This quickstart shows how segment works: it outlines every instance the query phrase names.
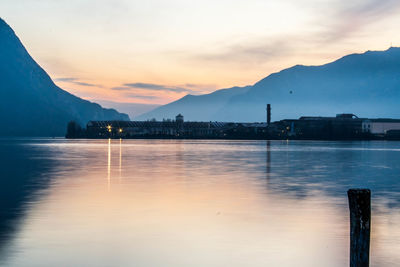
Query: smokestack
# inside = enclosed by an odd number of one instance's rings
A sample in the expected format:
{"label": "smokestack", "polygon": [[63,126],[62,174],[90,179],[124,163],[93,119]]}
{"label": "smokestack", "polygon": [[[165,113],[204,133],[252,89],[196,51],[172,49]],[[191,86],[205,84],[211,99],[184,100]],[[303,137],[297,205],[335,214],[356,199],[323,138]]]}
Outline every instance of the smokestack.
{"label": "smokestack", "polygon": [[270,125],[271,121],[271,104],[267,104],[267,125]]}

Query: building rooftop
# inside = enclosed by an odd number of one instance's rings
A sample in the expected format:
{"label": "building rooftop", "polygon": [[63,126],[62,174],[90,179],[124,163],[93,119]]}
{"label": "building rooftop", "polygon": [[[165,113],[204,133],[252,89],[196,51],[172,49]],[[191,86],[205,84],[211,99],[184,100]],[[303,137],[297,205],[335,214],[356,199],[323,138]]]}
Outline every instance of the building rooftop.
{"label": "building rooftop", "polygon": [[396,119],[382,118],[379,118],[375,119],[368,119],[369,121],[374,122],[379,122],[394,123],[400,123],[400,119]]}

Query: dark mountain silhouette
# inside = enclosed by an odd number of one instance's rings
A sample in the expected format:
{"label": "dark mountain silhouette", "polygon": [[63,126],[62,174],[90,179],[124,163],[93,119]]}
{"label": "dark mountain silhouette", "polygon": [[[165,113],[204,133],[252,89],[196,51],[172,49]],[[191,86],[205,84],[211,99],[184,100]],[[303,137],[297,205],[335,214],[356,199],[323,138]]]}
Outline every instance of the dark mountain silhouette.
{"label": "dark mountain silhouette", "polygon": [[[253,85],[240,92],[230,89],[219,91],[206,95],[195,96],[189,95],[167,105],[158,108],[139,117],[143,119],[170,117],[175,114],[182,113],[187,120],[222,121],[266,121],[265,109],[266,103],[271,103],[273,120],[288,118],[297,118],[304,115],[314,115],[331,116],[337,113],[354,113],[361,117],[391,117],[400,118],[400,48],[393,47],[385,51],[369,51],[362,54],[351,54],[331,63],[320,66],[306,66],[298,65],[270,75]],[[214,102],[218,103],[218,107],[211,107]]]}
{"label": "dark mountain silhouette", "polygon": [[0,17],[0,120],[2,124],[0,132],[0,136],[61,136],[65,135],[67,125],[68,121],[74,120],[83,125],[90,120],[130,120],[126,114],[122,114],[112,109],[104,109],[100,105],[84,100],[69,93],[56,86],[46,72],[33,60],[11,28]]}

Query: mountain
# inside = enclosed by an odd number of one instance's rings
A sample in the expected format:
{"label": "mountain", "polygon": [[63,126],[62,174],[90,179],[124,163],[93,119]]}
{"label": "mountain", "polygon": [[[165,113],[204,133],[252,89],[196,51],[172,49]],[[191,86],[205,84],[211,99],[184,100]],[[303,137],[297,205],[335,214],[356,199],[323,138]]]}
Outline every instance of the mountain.
{"label": "mountain", "polygon": [[[319,66],[308,66],[298,65],[270,75],[242,91],[229,93],[238,89],[225,89],[222,94],[218,91],[207,95],[193,96],[188,95],[176,101],[140,116],[141,119],[170,117],[174,114],[182,113],[186,120],[221,121],[265,121],[265,107],[267,103],[272,104],[272,120],[278,120],[288,118],[297,118],[304,115],[313,116],[333,116],[338,113],[353,113],[361,117],[387,117],[400,118],[400,48],[393,47],[385,51],[368,51],[362,54],[352,54],[327,64]],[[218,102],[218,108],[209,108],[214,101]]]}
{"label": "mountain", "polygon": [[201,121],[207,121],[214,120],[216,114],[228,104],[229,100],[235,96],[244,94],[252,87],[248,86],[245,87],[234,87],[226,89],[221,89],[209,94],[199,95],[195,96],[189,94],[174,102],[162,106],[142,115],[135,117],[135,119],[141,120],[145,120],[154,118],[158,119],[169,118],[175,118],[176,114],[183,113],[186,119]]}
{"label": "mountain", "polygon": [[133,118],[150,111],[162,105],[155,104],[151,104],[131,103],[124,103],[105,100],[95,100],[96,102],[106,108],[112,108],[124,113],[128,114],[129,118]]}
{"label": "mountain", "polygon": [[56,86],[47,73],[34,61],[12,29],[0,17],[0,120],[2,124],[0,136],[65,136],[67,123],[73,119],[84,126],[89,120],[129,120],[128,115],[120,113],[113,109],[104,109],[100,105],[84,100],[69,93]]}

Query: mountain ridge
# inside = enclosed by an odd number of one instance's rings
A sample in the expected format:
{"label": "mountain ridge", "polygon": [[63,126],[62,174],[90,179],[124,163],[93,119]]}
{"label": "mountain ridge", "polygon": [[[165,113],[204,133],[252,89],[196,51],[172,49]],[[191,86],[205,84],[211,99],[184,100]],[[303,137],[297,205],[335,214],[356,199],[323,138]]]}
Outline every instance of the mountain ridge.
{"label": "mountain ridge", "polygon": [[[192,114],[199,114],[193,119],[208,121],[242,121],[246,122],[265,121],[265,104],[270,103],[273,107],[273,119],[297,118],[304,115],[329,116],[344,112],[355,113],[361,116],[370,117],[400,117],[400,111],[395,103],[400,100],[400,48],[392,47],[384,51],[367,51],[363,53],[357,53],[346,55],[334,61],[321,65],[296,65],[271,74],[252,85],[244,92],[231,96],[223,101],[224,105],[212,114],[206,113],[195,106],[184,97],[166,106],[176,108],[176,102],[185,102],[186,106],[180,104],[181,110],[177,113],[181,113],[189,120],[193,120]],[[141,116],[141,120],[152,117],[160,119],[159,111],[163,111],[167,114],[172,113],[163,106]]]}
{"label": "mountain ridge", "polygon": [[126,114],[122,114],[113,109],[104,109],[99,105],[75,96],[57,86],[46,72],[30,55],[14,31],[4,20],[0,18],[0,118],[6,126],[0,133],[0,136],[64,136],[66,131],[66,126],[69,121],[74,120],[83,126],[90,120],[130,120]]}
{"label": "mountain ridge", "polygon": [[[154,116],[158,119],[170,118],[174,118],[178,113],[182,113],[181,108],[183,108],[188,100],[191,104],[192,109],[194,108],[198,108],[202,110],[202,114],[198,117],[197,111],[193,112],[186,110],[185,115],[191,118],[191,120],[201,120],[204,116],[208,114],[210,116],[219,110],[226,102],[228,100],[227,95],[232,96],[242,93],[249,89],[249,86],[242,87],[235,87],[223,89],[218,90],[208,94],[200,95],[193,95],[189,94],[169,104],[159,107],[148,113],[143,114],[139,116],[135,117],[135,119],[142,120],[146,120],[155,118],[147,115],[155,111],[160,115]],[[169,105],[173,105],[172,109]]]}

